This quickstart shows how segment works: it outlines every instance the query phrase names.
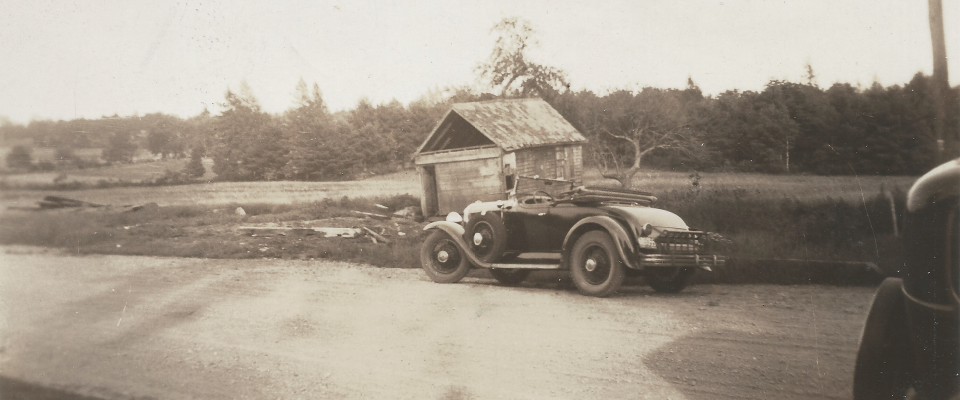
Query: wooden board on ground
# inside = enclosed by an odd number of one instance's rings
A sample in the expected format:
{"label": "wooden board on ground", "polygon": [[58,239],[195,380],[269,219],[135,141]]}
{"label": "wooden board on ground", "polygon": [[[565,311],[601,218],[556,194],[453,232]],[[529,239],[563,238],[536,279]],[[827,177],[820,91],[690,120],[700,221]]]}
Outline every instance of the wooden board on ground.
{"label": "wooden board on ground", "polygon": [[343,238],[355,238],[360,232],[358,229],[350,228],[313,227],[309,228],[275,227],[261,227],[241,226],[238,229],[246,234],[262,236],[269,235],[290,235],[313,236],[322,236],[326,238],[338,237]]}

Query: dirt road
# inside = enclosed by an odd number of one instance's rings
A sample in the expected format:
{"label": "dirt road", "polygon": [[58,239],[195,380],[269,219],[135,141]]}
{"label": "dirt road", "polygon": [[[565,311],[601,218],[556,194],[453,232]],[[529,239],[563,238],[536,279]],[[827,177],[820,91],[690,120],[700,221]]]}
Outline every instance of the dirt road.
{"label": "dirt road", "polygon": [[420,270],[380,269],[343,263],[277,260],[212,260],[111,256],[75,257],[41,249],[0,247],[0,398],[31,390],[103,398],[285,398],[549,399],[584,398],[716,399],[721,398],[849,398],[857,339],[874,289],[815,286],[693,286],[678,295],[658,295],[645,286],[628,287],[621,295],[606,299],[585,298],[553,275],[519,288],[501,287],[481,274],[454,285],[430,283]]}

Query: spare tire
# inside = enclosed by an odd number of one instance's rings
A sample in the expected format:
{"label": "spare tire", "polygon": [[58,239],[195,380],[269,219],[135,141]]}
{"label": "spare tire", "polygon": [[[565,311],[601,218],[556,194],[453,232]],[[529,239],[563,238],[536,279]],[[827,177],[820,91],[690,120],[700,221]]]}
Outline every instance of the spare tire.
{"label": "spare tire", "polygon": [[499,261],[506,250],[507,244],[507,236],[506,229],[501,217],[495,213],[491,212],[481,214],[473,214],[469,216],[469,220],[465,228],[465,240],[469,243],[474,254],[483,262],[491,263]]}

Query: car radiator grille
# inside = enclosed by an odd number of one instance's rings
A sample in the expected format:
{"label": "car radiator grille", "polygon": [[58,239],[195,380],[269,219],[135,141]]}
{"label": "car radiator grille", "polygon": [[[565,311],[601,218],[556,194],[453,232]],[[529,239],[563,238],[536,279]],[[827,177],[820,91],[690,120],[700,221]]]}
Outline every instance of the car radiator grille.
{"label": "car radiator grille", "polygon": [[670,254],[692,254],[703,253],[705,246],[705,235],[703,232],[679,231],[664,231],[656,240],[659,253]]}

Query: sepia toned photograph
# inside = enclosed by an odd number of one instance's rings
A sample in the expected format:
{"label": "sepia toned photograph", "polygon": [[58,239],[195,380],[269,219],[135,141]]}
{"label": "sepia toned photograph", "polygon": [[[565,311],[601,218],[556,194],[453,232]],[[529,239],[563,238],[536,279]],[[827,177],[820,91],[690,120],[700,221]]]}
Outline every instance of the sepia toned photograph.
{"label": "sepia toned photograph", "polygon": [[0,399],[91,400],[198,399],[875,399],[960,400],[960,60],[960,4],[960,0],[894,0],[464,1],[9,1],[0,15]]}

